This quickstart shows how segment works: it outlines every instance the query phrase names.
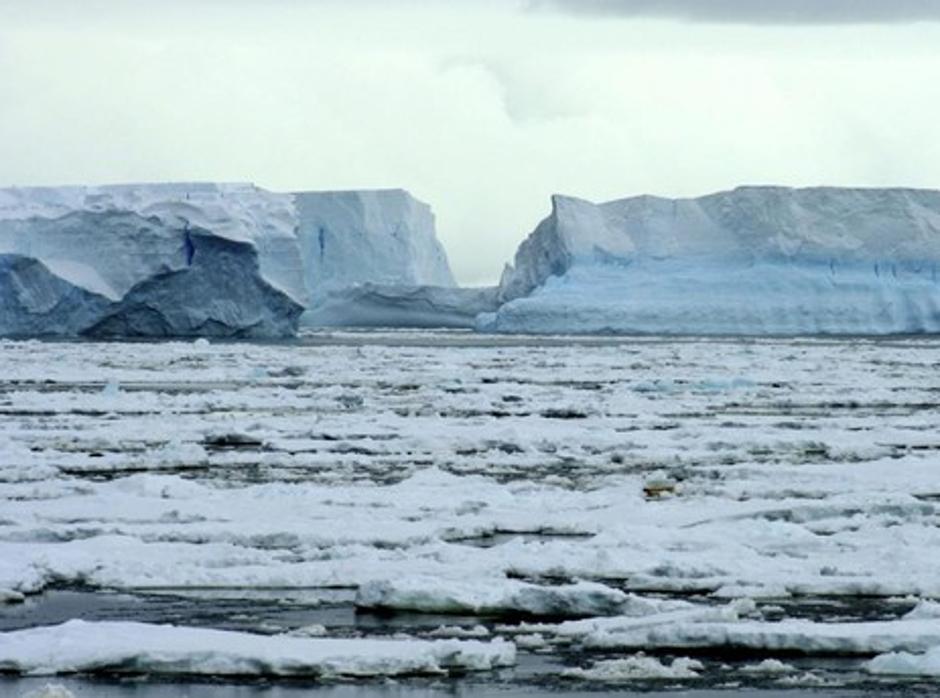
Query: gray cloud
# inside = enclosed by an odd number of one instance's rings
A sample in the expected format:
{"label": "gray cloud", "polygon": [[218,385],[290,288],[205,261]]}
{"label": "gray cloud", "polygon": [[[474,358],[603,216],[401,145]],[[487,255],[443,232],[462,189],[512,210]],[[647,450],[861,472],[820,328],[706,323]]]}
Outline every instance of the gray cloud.
{"label": "gray cloud", "polygon": [[871,23],[905,23],[921,21],[940,21],[940,0],[531,0],[530,7],[534,10],[553,10],[582,15],[601,15],[640,18],[669,18],[687,21],[752,24],[848,24]]}

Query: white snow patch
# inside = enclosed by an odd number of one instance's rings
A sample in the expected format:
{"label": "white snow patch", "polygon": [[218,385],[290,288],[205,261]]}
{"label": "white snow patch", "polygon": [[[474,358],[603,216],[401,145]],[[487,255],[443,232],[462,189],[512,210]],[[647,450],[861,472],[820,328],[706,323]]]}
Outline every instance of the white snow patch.
{"label": "white snow patch", "polygon": [[870,673],[881,675],[914,676],[940,676],[940,643],[923,654],[917,654],[906,652],[893,652],[882,654],[874,658],[865,665],[865,670]]}
{"label": "white snow patch", "polygon": [[791,651],[809,654],[866,655],[897,650],[923,651],[940,643],[940,625],[933,620],[913,620],[823,623],[800,619],[789,619],[776,622],[751,621],[721,622],[696,621],[688,622],[644,623],[642,619],[631,624],[625,623],[611,631],[596,631],[584,639],[587,646],[609,648],[658,648],[662,649],[722,647],[766,651]]}
{"label": "white snow patch", "polygon": [[749,674],[772,675],[790,674],[798,670],[791,665],[776,659],[768,658],[756,664],[748,665],[742,667],[741,671]]}
{"label": "white snow patch", "polygon": [[913,609],[903,616],[903,620],[917,620],[940,619],[940,602],[927,599],[921,599]]}
{"label": "white snow patch", "polygon": [[561,675],[566,678],[605,682],[618,682],[649,679],[696,679],[704,666],[700,661],[685,657],[676,658],[668,665],[655,658],[640,653],[623,659],[598,661],[588,668],[566,668]]}

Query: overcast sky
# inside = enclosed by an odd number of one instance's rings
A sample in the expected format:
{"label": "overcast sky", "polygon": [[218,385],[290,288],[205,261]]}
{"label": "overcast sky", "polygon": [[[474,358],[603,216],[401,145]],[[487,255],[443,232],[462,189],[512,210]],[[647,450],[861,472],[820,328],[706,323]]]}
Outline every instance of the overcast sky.
{"label": "overcast sky", "polygon": [[519,242],[549,210],[549,195],[558,191],[598,201],[638,194],[695,195],[748,183],[940,186],[940,1],[926,0],[386,0],[3,0],[0,4],[0,185],[180,180],[252,181],[275,190],[404,187],[432,205],[456,274],[465,283],[493,282]]}

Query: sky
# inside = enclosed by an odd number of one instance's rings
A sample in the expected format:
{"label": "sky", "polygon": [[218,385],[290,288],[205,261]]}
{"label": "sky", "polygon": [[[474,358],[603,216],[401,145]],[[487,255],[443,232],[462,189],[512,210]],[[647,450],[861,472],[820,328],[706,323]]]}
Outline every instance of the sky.
{"label": "sky", "polygon": [[403,187],[432,206],[455,273],[463,284],[493,283],[521,241],[550,210],[550,194],[561,193],[601,201],[636,195],[693,196],[746,184],[940,187],[940,2],[933,0],[83,0],[1,0],[0,5],[0,186],[165,181],[250,181],[277,191]]}

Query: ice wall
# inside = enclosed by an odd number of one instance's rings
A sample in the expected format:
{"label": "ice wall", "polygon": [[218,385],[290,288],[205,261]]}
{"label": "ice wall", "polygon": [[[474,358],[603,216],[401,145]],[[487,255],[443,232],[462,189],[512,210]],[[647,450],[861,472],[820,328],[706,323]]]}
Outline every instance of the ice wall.
{"label": "ice wall", "polygon": [[[342,324],[357,324],[353,314],[345,323],[340,313],[343,300],[356,294],[356,287],[366,284],[382,286],[409,287],[426,286],[448,288],[455,285],[445,251],[436,236],[434,218],[430,208],[402,189],[364,191],[306,192],[295,193],[298,222],[298,233],[311,309],[329,303],[333,319]],[[304,323],[318,324],[323,314],[311,312],[305,316]]]}
{"label": "ice wall", "polygon": [[500,311],[480,318],[480,328],[505,332],[575,332],[733,334],[798,334],[803,333],[870,334],[940,332],[940,192],[926,190],[748,187],[694,199],[668,199],[645,196],[598,204],[556,195],[552,212],[522,244],[500,283]]}
{"label": "ice wall", "polygon": [[248,184],[158,184],[92,187],[16,188],[0,190],[0,250],[6,272],[0,283],[0,335],[62,335],[282,337],[293,334],[306,294],[296,233],[296,216],[290,195],[274,194]]}

